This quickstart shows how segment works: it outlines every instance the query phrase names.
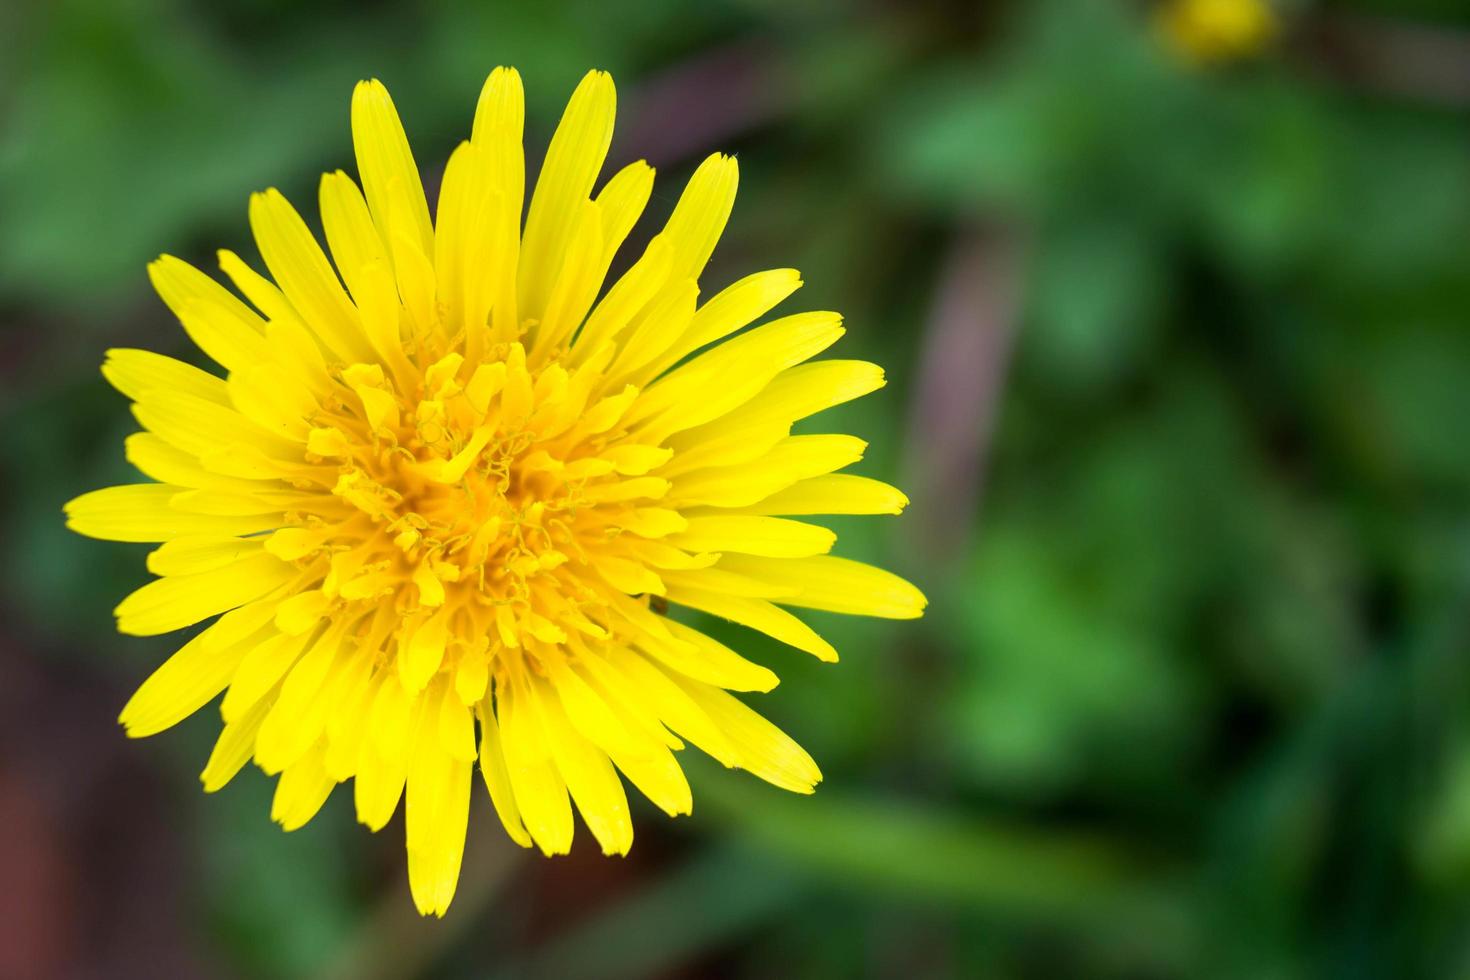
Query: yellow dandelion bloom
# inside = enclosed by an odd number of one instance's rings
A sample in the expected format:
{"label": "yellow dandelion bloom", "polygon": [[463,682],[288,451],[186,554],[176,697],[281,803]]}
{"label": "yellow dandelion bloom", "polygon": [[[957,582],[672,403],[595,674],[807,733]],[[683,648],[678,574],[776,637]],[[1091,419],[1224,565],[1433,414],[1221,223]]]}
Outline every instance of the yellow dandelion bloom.
{"label": "yellow dandelion bloom", "polygon": [[1266,0],[1169,0],[1158,9],[1158,26],[1171,46],[1191,61],[1206,64],[1220,63],[1253,55],[1264,49],[1275,37],[1279,28],[1277,16]]}
{"label": "yellow dandelion bloom", "polygon": [[510,838],[552,856],[571,848],[574,806],[605,853],[626,853],[634,837],[622,777],[671,816],[691,812],[691,792],[674,753],[688,743],[791,792],[810,793],[821,774],[805,750],[729,692],[770,691],[777,676],[666,613],[670,604],[727,618],[831,662],[837,652],[786,606],[892,618],[918,617],[926,599],[902,578],[828,553],[835,535],[802,515],[898,513],[906,497],[883,482],[835,472],[861,459],[866,444],[848,434],[790,434],[794,422],[883,386],[882,370],[859,360],[810,361],[844,333],[837,313],[797,312],[748,329],[802,285],[790,268],[754,273],[701,302],[698,280],[724,228],[737,190],[736,160],[714,154],[696,170],[663,229],[608,290],[602,281],[652,193],[653,168],[633,162],[594,190],[613,133],[615,90],[607,73],[590,72],[576,89],[552,140],[524,219],[523,94],[519,74],[503,67],[487,78],[468,139],[450,155],[433,216],[394,104],[377,80],[358,85],[350,111],[360,184],[341,170],[322,177],[319,200],[327,252],[278,190],[254,195],[248,217],[269,278],[226,250],[219,266],[245,300],[178,258],[163,256],[149,267],[154,287],[223,377],[145,350],[110,350],[102,374],[130,400],[142,431],[126,439],[126,458],[152,481],[89,492],[65,506],[70,528],[98,539],[159,543],[146,562],[157,577],[116,607],[122,633],[155,636],[215,618],[144,682],[120,715],[131,737],[169,728],[222,693],[223,730],[201,776],[206,792],[220,789],[250,760],[278,779],[271,816],[289,831],[309,821],[338,783],[351,779],[358,818],[377,831],[404,801],[410,888],[421,913],[444,914],[457,887],[475,762]]}

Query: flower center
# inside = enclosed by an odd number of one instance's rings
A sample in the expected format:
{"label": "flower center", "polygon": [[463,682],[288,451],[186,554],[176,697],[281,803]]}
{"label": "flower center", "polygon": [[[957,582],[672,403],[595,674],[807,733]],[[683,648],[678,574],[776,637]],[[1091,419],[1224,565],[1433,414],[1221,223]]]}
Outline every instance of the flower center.
{"label": "flower center", "polygon": [[315,531],[317,547],[302,556],[316,562],[325,553],[321,590],[341,622],[360,614],[367,630],[374,609],[390,607],[399,619],[399,656],[406,638],[428,630],[452,637],[490,637],[491,649],[524,648],[528,637],[546,643],[565,643],[567,622],[591,637],[605,637],[610,597],[586,550],[607,548],[618,537],[617,514],[628,509],[615,462],[602,457],[632,390],[588,411],[600,371],[568,371],[555,360],[532,372],[520,344],[507,344],[470,371],[456,352],[421,371],[410,366],[349,365],[333,375],[349,393],[320,408],[308,438],[309,460],[337,462],[335,525],[324,515]]}

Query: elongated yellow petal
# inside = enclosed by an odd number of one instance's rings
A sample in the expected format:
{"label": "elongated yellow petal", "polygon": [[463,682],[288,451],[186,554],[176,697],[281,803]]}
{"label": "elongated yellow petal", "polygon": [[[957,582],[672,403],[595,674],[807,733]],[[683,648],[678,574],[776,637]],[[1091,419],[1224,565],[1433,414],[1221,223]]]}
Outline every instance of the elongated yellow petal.
{"label": "elongated yellow petal", "polygon": [[257,638],[241,662],[221,705],[221,714],[227,724],[245,716],[261,699],[270,695],[273,702],[279,691],[281,681],[304,651],[310,638],[272,632],[263,639]]}
{"label": "elongated yellow petal", "polygon": [[737,765],[738,752],[722,730],[669,674],[640,655],[626,649],[612,648],[607,651],[609,666],[640,690],[640,696],[666,725],[727,767]]}
{"label": "elongated yellow petal", "polygon": [[561,267],[548,294],[531,353],[533,359],[539,360],[565,342],[582,321],[600,289],[604,272],[604,219],[598,203],[587,201],[578,209],[573,233],[569,238]]}
{"label": "elongated yellow petal", "polygon": [[[422,843],[408,847],[409,874],[411,891],[420,914],[444,916],[456,892],[461,869],[468,819],[471,776],[471,764],[444,755],[433,759],[438,769],[430,785],[436,804],[430,812],[431,825],[423,832]],[[412,774],[409,781],[410,807],[414,807],[414,787],[425,782],[425,777],[414,778]]]}
{"label": "elongated yellow petal", "polygon": [[676,433],[668,442],[677,454],[677,465],[672,470],[681,472],[707,465],[729,465],[757,458],[760,446],[770,446],[789,433],[794,422],[882,387],[885,382],[881,368],[868,362],[834,360],[801,364],[780,373],[756,397],[714,421]]}
{"label": "elongated yellow petal", "polygon": [[360,176],[373,220],[384,240],[389,241],[395,232],[406,236],[424,256],[433,256],[433,231],[423,187],[400,118],[388,92],[381,82],[374,80],[359,82],[353,94],[351,115],[353,140]]}
{"label": "elongated yellow petal", "polygon": [[225,689],[252,644],[247,639],[219,648],[210,638],[211,627],[182,647],[150,676],[130,699],[118,718],[131,738],[147,737],[171,727],[201,708]]}
{"label": "elongated yellow petal", "polygon": [[319,202],[324,230],[336,269],[355,301],[361,305],[369,286],[365,281],[372,266],[388,264],[390,257],[382,238],[373,222],[367,203],[356,183],[344,172],[340,170],[324,174],[319,185]]}
{"label": "elongated yellow petal", "polygon": [[658,745],[652,751],[635,756],[618,749],[609,750],[610,757],[618,769],[652,802],[670,816],[689,815],[692,811],[692,794],[685,774],[671,751],[663,745]]}
{"label": "elongated yellow petal", "polygon": [[329,629],[323,633],[296,662],[284,678],[279,697],[258,733],[255,755],[258,765],[269,775],[294,767],[317,744],[326,727],[332,705],[324,695],[330,675],[344,667],[354,651],[344,647],[340,630]]}
{"label": "elongated yellow petal", "polygon": [[605,274],[614,257],[643,212],[651,195],[654,181],[654,169],[644,161],[640,160],[626,166],[610,179],[595,198],[602,216],[603,243],[599,279]]}
{"label": "elongated yellow petal", "polygon": [[269,270],[302,320],[332,353],[349,362],[363,358],[368,351],[353,305],[305,222],[280,192],[273,188],[251,196],[250,221],[257,244]]}
{"label": "elongated yellow petal", "polygon": [[650,361],[639,375],[644,378],[655,377],[687,355],[729,335],[753,322],[772,309],[802,285],[799,273],[793,269],[777,269],[753,274],[731,285],[702,305],[681,334],[671,342],[666,351]]}
{"label": "elongated yellow petal", "polygon": [[313,751],[295,763],[281,774],[272,803],[271,818],[289,832],[304,826],[320,810],[337,782],[326,771],[323,764],[324,747],[318,744]]}
{"label": "elongated yellow petal", "polygon": [[519,305],[521,318],[541,318],[574,231],[576,212],[588,200],[611,143],[617,98],[611,77],[606,72],[592,71],[585,76],[573,94],[551,142],[530,204],[520,254],[519,281]]}
{"label": "elongated yellow petal", "polygon": [[846,435],[805,435],[789,437],[780,441],[765,455],[749,463],[737,466],[702,469],[674,479],[668,495],[671,502],[681,507],[707,506],[724,507],[747,507],[803,480],[842,468],[861,459],[867,445],[862,440]]}
{"label": "elongated yellow petal", "polygon": [[730,739],[739,753],[739,765],[772,784],[796,793],[811,793],[822,777],[814,760],[784,732],[731,695],[712,686],[674,678],[694,701]]}
{"label": "elongated yellow petal", "polygon": [[203,535],[177,538],[165,543],[148,555],[147,570],[158,576],[194,574],[219,568],[259,552],[264,544],[261,540],[215,535]]}
{"label": "elongated yellow petal", "polygon": [[368,716],[376,689],[374,685],[374,650],[364,643],[358,657],[354,658],[335,680],[334,698],[326,728],[327,749],[323,765],[335,780],[342,781],[356,774],[367,729]]}
{"label": "elongated yellow petal", "polygon": [[138,400],[144,391],[155,389],[180,391],[224,405],[229,405],[229,396],[224,381],[193,366],[169,357],[142,350],[113,348],[107,351],[102,373],[113,386],[133,400]]}
{"label": "elongated yellow petal", "polygon": [[687,530],[670,538],[672,544],[695,551],[720,552],[728,551],[772,557],[801,557],[827,553],[835,542],[837,536],[828,529],[785,519],[739,515],[712,515],[690,518]]}
{"label": "elongated yellow petal", "polygon": [[285,442],[299,444],[306,442],[310,429],[309,421],[319,410],[319,404],[311,393],[297,386],[280,384],[281,368],[273,362],[254,365],[231,374],[228,384],[228,393],[233,407],[263,430]]}
{"label": "elongated yellow petal", "polygon": [[548,754],[545,733],[532,703],[529,689],[497,690],[498,715],[507,770],[516,803],[527,831],[540,849],[548,855],[569,853],[573,834],[572,816],[565,782]]}
{"label": "elongated yellow petal", "polygon": [[798,558],[766,558],[730,553],[722,558],[719,567],[758,580],[799,590],[793,597],[779,599],[781,603],[842,613],[898,619],[918,618],[928,602],[920,591],[902,578],[873,566],[843,558],[827,555]]}
{"label": "elongated yellow petal", "polygon": [[227,444],[205,454],[212,467],[225,462],[223,468],[239,475],[233,475],[206,468],[203,460],[170,444],[154,433],[139,432],[125,439],[126,459],[145,475],[163,483],[173,484],[180,490],[189,488],[248,494],[262,487],[260,480],[289,479],[308,479],[319,473],[314,466],[268,458],[263,452],[238,444]]}
{"label": "elongated yellow petal", "polygon": [[382,829],[392,817],[403,794],[407,776],[412,737],[417,727],[417,716],[423,710],[420,702],[409,703],[395,672],[386,670],[377,678],[369,718],[369,737],[362,740],[355,778],[354,799],[359,821],[374,831]]}
{"label": "elongated yellow petal", "polygon": [[248,366],[267,357],[268,349],[263,339],[264,324],[259,317],[217,282],[187,263],[165,254],[148,266],[148,273],[156,291],[179,319],[192,340],[209,356],[226,369],[233,370]]}
{"label": "elongated yellow petal", "polygon": [[704,269],[724,229],[732,209],[738,184],[738,165],[734,157],[714,153],[705,159],[692,175],[663,232],[669,239],[677,257],[672,271],[673,277],[697,279]]}
{"label": "elongated yellow petal", "polygon": [[250,759],[253,752],[255,738],[261,724],[274,702],[274,691],[258,699],[241,717],[227,721],[200,776],[205,792],[215,792],[227,785]]}
{"label": "elongated yellow petal", "polygon": [[781,371],[814,356],[836,341],[843,333],[840,316],[833,313],[809,313],[783,318],[746,333],[694,359],[649,387],[631,413],[634,420],[667,411],[669,422],[661,431],[669,433],[699,425],[733,410],[760,392]]}
{"label": "elongated yellow petal", "polygon": [[689,678],[730,690],[767,692],[775,688],[780,681],[772,671],[748,660],[704,633],[671,619],[667,625],[675,642],[666,642],[654,636],[646,636],[639,643],[640,648],[665,665]]}
{"label": "elongated yellow petal", "polygon": [[142,425],[179,449],[197,456],[203,456],[223,445],[237,442],[257,448],[268,456],[275,455],[286,459],[300,451],[282,436],[267,430],[240,413],[211,401],[180,392],[151,390],[144,393],[144,399],[133,406],[133,413]]}
{"label": "elongated yellow petal", "polygon": [[513,791],[504,755],[499,725],[494,712],[483,706],[477,713],[480,722],[481,736],[479,757],[482,774],[495,809],[508,834],[518,845],[528,848],[532,846],[532,840],[525,828]]}
{"label": "elongated yellow petal", "polygon": [[899,514],[908,505],[908,499],[902,492],[887,484],[869,478],[844,474],[827,474],[803,480],[740,509],[742,513],[761,515],[870,514]]}
{"label": "elongated yellow petal", "polygon": [[524,122],[524,96],[522,79],[514,67],[499,66],[489,74],[479,96],[472,126],[472,141],[494,147],[494,140],[509,135],[519,149]]}
{"label": "elongated yellow petal", "polygon": [[411,890],[420,913],[443,915],[455,893],[462,858],[469,805],[470,764],[445,750],[437,735],[443,702],[455,700],[447,682],[438,682],[424,697],[424,708],[408,767],[405,830]]}
{"label": "elongated yellow petal", "polygon": [[836,650],[799,619],[765,600],[721,593],[680,584],[670,587],[668,597],[670,601],[711,613],[752,628],[828,662],[836,662],[838,658]]}
{"label": "elongated yellow petal", "polygon": [[554,693],[542,681],[533,688],[534,705],[540,714],[550,752],[584,821],[600,844],[604,854],[626,854],[632,843],[633,831],[625,793],[608,756],[575,730]]}
{"label": "elongated yellow petal", "polygon": [[524,96],[520,75],[512,68],[500,67],[491,72],[482,90],[475,116],[471,140],[488,170],[487,179],[496,203],[491,217],[491,238],[496,259],[493,273],[487,270],[482,287],[467,299],[467,317],[476,324],[484,322],[484,310],[490,310],[493,340],[508,342],[519,336],[520,324],[516,293],[521,247],[520,224],[524,203],[525,167],[522,143],[524,124]]}
{"label": "elongated yellow petal", "polygon": [[84,494],[65,505],[68,528],[86,536],[107,540],[133,542],[161,542],[197,535],[242,535],[268,529],[280,523],[280,516],[272,514],[224,517],[204,514],[186,514],[173,510],[170,505],[172,498],[187,488],[164,484],[135,484],[102,489]]}
{"label": "elongated yellow petal", "polygon": [[287,583],[298,571],[292,566],[281,562],[273,556],[261,553],[212,570],[191,575],[172,576],[149,583],[128,596],[115,610],[119,631],[133,635],[155,635],[188,626],[256,599]]}

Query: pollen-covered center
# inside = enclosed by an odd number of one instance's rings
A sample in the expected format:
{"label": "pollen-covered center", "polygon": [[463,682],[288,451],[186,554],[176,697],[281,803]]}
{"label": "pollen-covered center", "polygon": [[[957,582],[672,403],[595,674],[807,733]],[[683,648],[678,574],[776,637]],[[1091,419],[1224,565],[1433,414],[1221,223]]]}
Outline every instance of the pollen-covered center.
{"label": "pollen-covered center", "polygon": [[668,489],[666,480],[641,475],[668,458],[670,451],[646,445],[618,445],[618,424],[637,390],[603,393],[601,371],[568,369],[556,359],[531,370],[521,343],[491,348],[473,368],[455,351],[420,370],[407,357],[388,367],[355,363],[332,373],[338,396],[325,400],[311,419],[307,462],[335,464],[337,476],[329,491],[340,503],[337,522],[318,515],[307,526],[276,533],[270,550],[322,573],[321,585],[300,602],[306,615],[327,618],[368,638],[386,657],[396,656],[409,689],[421,688],[444,666],[464,666],[477,687],[503,651],[525,651],[529,644],[565,644],[569,627],[592,639],[605,638],[608,604],[638,590],[637,564],[617,557],[617,540],[631,513]]}

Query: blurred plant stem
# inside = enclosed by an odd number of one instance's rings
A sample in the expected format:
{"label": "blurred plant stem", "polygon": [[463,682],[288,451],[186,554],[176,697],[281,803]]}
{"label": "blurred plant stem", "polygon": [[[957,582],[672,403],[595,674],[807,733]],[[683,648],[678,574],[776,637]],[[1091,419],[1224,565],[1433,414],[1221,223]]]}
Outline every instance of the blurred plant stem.
{"label": "blurred plant stem", "polygon": [[1021,254],[1020,233],[1009,228],[959,231],[949,251],[934,292],[934,303],[924,330],[910,416],[905,485],[913,497],[908,526],[923,541],[916,553],[945,567],[963,554],[969,545],[969,531],[978,514],[986,460],[1007,375],[1018,312]]}

